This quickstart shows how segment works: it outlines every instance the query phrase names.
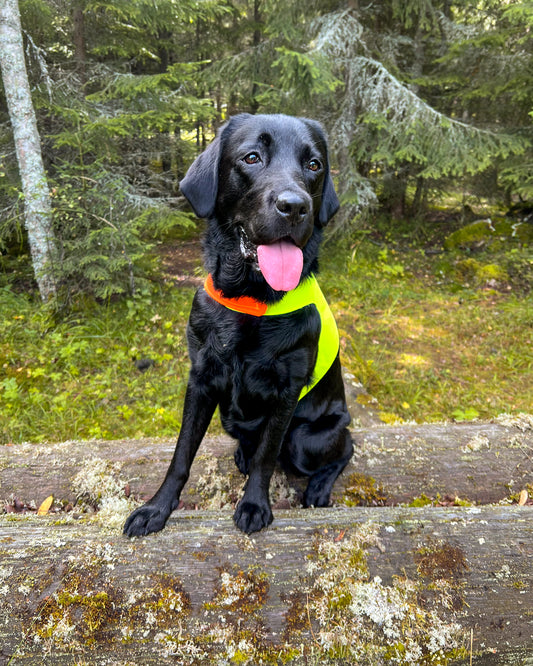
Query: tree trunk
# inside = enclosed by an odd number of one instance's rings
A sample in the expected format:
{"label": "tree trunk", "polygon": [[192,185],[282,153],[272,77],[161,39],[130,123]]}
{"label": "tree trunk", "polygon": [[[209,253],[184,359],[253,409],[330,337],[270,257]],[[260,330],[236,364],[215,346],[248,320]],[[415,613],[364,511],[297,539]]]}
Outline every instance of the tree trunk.
{"label": "tree trunk", "polygon": [[85,84],[87,79],[86,70],[86,60],[87,62],[85,35],[85,19],[84,15],[85,7],[85,0],[76,0],[73,5],[73,42],[75,51],[74,56],[77,70],[79,73],[82,84]]}
{"label": "tree trunk", "polygon": [[383,191],[381,197],[381,201],[383,208],[387,210],[395,220],[400,220],[404,218],[406,210],[406,203],[407,181],[408,175],[406,169],[401,169],[398,171],[390,171],[383,176]]}
{"label": "tree trunk", "polygon": [[17,0],[3,0],[0,4],[0,66],[8,108],[12,125],[25,205],[25,226],[27,230],[35,276],[42,299],[45,301],[56,294],[56,286],[53,272],[54,240],[51,224],[51,210],[49,190],[42,160],[41,147],[25,64],[19,10]]}
{"label": "tree trunk", "polygon": [[254,55],[253,54],[254,64],[253,78],[250,99],[251,97],[250,110],[252,114],[256,114],[259,108],[259,104],[256,98],[259,90],[257,82],[257,71],[259,67],[259,56],[257,52],[258,48],[261,43],[261,39],[262,35],[260,26],[261,22],[261,0],[254,0],[253,15],[253,22],[254,26],[253,35],[253,42],[252,40]]}
{"label": "tree trunk", "polygon": [[[526,415],[500,423],[387,426],[354,429],[357,453],[335,486],[336,507],[318,510],[296,508],[304,482],[274,474],[272,493],[274,524],[250,538],[237,531],[231,518],[243,481],[230,456],[235,445],[228,437],[208,438],[203,442],[182,498],[186,507],[203,507],[198,511],[177,510],[162,533],[130,541],[120,534],[125,518],[135,505],[132,495],[151,496],[164,476],[175,442],[154,439],[81,442],[0,447],[0,497],[8,514],[0,517],[0,664],[159,664],[244,664],[275,663],[377,666],[392,664],[474,664],[478,666],[521,666],[533,649],[533,507],[507,504],[518,499],[527,505],[532,473],[533,421]],[[357,506],[410,501],[421,495],[436,496],[506,503],[482,506]],[[82,502],[74,507],[51,506],[52,516],[36,516],[24,502],[13,500],[12,493],[39,506],[46,495]]]}
{"label": "tree trunk", "polygon": [[[457,499],[464,503],[486,504],[509,500],[532,483],[533,433],[517,420],[515,426],[490,423],[434,424],[359,428],[352,431],[356,448],[353,458],[335,485],[334,498],[337,503],[362,505],[435,502],[450,503]],[[77,442],[38,445],[26,444],[0,447],[0,500],[11,501],[14,496],[22,503],[39,505],[48,495],[73,504],[81,492],[73,478],[80,474],[91,475],[96,462],[122,487],[129,486],[132,495],[147,499],[153,495],[163,479],[175,447],[175,440],[142,439],[132,440]],[[235,442],[228,437],[211,437],[203,440],[181,499],[186,507],[219,508],[234,503],[244,482],[233,461]],[[282,507],[298,507],[306,480],[277,474],[276,496],[272,500]]]}
{"label": "tree trunk", "polygon": [[0,519],[0,664],[117,664],[281,664],[384,666],[388,664],[523,665],[533,650],[533,516],[531,507],[496,506],[479,508],[372,508],[281,511],[272,526],[250,538],[237,531],[228,512],[177,512],[162,533],[131,541],[114,529],[73,521],[63,524],[51,518]]}

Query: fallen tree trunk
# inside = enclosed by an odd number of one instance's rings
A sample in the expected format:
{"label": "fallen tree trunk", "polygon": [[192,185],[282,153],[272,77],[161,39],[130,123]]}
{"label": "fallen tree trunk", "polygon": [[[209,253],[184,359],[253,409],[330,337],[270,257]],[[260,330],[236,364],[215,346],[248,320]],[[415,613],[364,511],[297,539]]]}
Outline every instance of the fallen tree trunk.
{"label": "fallen tree trunk", "polygon": [[[364,505],[409,503],[416,498],[459,497],[462,501],[480,504],[498,502],[520,491],[532,482],[533,430],[518,419],[516,425],[486,424],[464,424],[384,426],[353,430],[356,453],[335,487],[335,500],[346,503]],[[97,441],[39,445],[25,444],[0,448],[0,500],[14,496],[25,502],[34,501],[37,505],[48,496],[74,503],[80,492],[80,483],[72,481],[78,474],[90,476],[94,460],[104,461],[138,497],[147,498],[152,496],[163,479],[175,446],[174,440],[141,439],[137,440]],[[182,496],[185,506],[215,508],[234,501],[244,481],[234,465],[232,454],[236,444],[227,437],[214,437],[204,440],[192,469],[190,480]],[[280,506],[298,506],[305,481],[292,478],[288,480],[294,492],[285,494]]]}
{"label": "fallen tree trunk", "polygon": [[207,664],[211,663],[378,664],[454,663],[486,665],[523,664],[533,650],[533,508],[502,505],[498,507],[405,508],[343,508],[278,511],[271,527],[250,538],[234,529],[230,512],[177,512],[163,533],[129,541],[116,531],[72,519],[57,525],[51,517],[0,516],[0,664]]}
{"label": "fallen tree trunk", "polygon": [[[533,440],[530,418],[507,424],[469,424],[380,427],[353,430],[358,451],[335,487],[336,510],[295,510],[304,482],[277,474],[273,485],[274,525],[251,539],[235,530],[230,515],[244,481],[232,461],[233,443],[224,436],[204,441],[183,497],[185,506],[220,509],[224,511],[178,511],[164,533],[129,542],[119,531],[136,498],[153,494],[164,476],[175,442],[159,440],[71,442],[54,445],[24,445],[0,448],[0,498],[14,515],[0,516],[0,664],[39,664],[49,657],[57,665],[87,658],[91,664],[242,663],[348,664],[433,663],[520,664],[533,649],[532,548],[531,506],[346,508],[357,504],[384,505],[446,495],[480,503],[501,501],[531,484]],[[29,506],[9,498],[14,495],[38,506],[47,495],[81,505],[68,512],[55,503],[56,516],[16,515]],[[100,508],[93,516],[86,507]]]}

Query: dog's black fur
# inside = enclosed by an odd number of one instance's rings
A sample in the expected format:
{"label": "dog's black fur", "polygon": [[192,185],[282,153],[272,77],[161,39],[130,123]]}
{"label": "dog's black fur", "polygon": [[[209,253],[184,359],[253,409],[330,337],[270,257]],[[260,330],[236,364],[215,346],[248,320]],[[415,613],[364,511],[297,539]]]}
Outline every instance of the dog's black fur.
{"label": "dog's black fur", "polygon": [[[182,428],[168,473],[154,497],[129,517],[123,530],[128,536],[145,535],[163,528],[171,512],[178,506],[179,495],[189,475],[191,465],[217,405],[226,431],[240,442],[234,456],[240,472],[248,476],[244,494],[235,511],[234,522],[243,531],[250,534],[267,526],[273,519],[269,498],[269,484],[277,459],[290,471],[310,477],[304,497],[305,506],[328,506],[333,483],[349,460],[353,449],[347,426],[349,422],[338,355],[329,371],[308,394],[298,402],[299,393],[312,377],[321,322],[314,304],[287,315],[256,317],[235,312],[216,302],[202,288],[195,294],[188,326],[188,344],[192,364],[185,400]],[[323,228],[335,213],[339,206],[329,171],[326,139],[320,125],[314,121],[278,115],[266,116],[242,114],[234,117],[222,127],[213,143],[194,162],[180,186],[198,216],[209,219],[205,243],[205,263],[216,287],[228,297],[248,295],[267,303],[277,302],[284,294],[269,287],[257,266],[256,246],[289,238],[304,251],[303,279],[318,270],[317,256]]]}

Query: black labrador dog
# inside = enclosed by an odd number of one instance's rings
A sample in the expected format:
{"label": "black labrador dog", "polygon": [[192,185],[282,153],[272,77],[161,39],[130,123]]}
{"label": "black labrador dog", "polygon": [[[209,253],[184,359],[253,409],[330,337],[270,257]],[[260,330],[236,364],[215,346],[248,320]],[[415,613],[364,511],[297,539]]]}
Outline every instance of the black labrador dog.
{"label": "black labrador dog", "polygon": [[166,477],[154,497],[130,515],[123,530],[129,536],[142,536],[162,529],[178,502],[194,457],[218,404],[223,426],[239,443],[234,457],[239,470],[248,477],[243,496],[234,513],[235,525],[247,534],[263,529],[273,521],[269,497],[269,482],[278,459],[291,472],[309,477],[304,506],[328,506],[332,485],[351,457],[353,451],[339,357],[337,328],[313,275],[318,271],[318,250],[324,228],[340,206],[329,171],[327,144],[321,125],[315,121],[279,115],[238,115],[231,118],[204,152],[193,162],[180,187],[197,215],[208,220],[204,249],[209,278],[193,299],[187,333],[191,365],[180,435]]}

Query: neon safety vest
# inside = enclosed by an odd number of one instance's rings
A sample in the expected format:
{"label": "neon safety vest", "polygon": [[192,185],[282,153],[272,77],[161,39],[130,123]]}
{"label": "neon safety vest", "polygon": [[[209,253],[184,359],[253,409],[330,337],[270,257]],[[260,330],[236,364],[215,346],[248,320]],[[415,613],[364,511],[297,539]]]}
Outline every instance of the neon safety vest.
{"label": "neon safety vest", "polygon": [[280,301],[270,305],[266,304],[251,297],[245,296],[234,298],[225,297],[222,292],[214,287],[212,276],[208,275],[204,284],[204,288],[211,298],[233,311],[256,316],[271,316],[291,313],[301,309],[311,304],[315,305],[319,313],[321,324],[317,357],[311,382],[303,388],[299,397],[299,401],[314,387],[327,372],[333,363],[339,351],[339,335],[334,317],[314,275],[310,276],[294,289],[286,293]]}

